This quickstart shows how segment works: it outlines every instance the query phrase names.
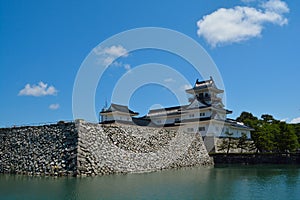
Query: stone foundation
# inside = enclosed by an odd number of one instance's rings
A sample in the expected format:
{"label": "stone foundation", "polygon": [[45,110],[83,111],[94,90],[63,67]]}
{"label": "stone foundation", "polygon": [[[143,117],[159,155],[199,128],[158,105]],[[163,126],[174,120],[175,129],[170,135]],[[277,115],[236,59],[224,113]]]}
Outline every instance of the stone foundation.
{"label": "stone foundation", "polygon": [[166,169],[193,166],[213,165],[213,161],[208,155],[201,137],[197,134],[186,133],[172,130],[121,125],[114,124],[110,125],[103,125],[86,122],[82,120],[78,120],[74,123],[60,123],[51,125],[19,127],[15,128],[4,128],[0,129],[0,173],[26,174],[30,175],[83,176],[88,176],[118,173],[133,173],[148,172]]}
{"label": "stone foundation", "polygon": [[77,145],[78,135],[74,123],[63,123],[58,124],[39,126],[29,126],[13,128],[4,128],[0,129],[0,173],[26,174],[29,175],[74,175],[77,169]]}

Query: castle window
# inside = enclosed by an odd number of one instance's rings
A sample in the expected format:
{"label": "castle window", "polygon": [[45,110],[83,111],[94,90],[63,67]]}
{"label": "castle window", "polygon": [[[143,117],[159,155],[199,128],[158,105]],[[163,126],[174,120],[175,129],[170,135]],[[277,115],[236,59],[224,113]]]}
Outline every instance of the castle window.
{"label": "castle window", "polygon": [[194,114],[189,114],[189,117],[192,118],[194,117]]}
{"label": "castle window", "polygon": [[200,116],[205,116],[205,113],[200,113]]}
{"label": "castle window", "polygon": [[201,131],[205,131],[205,127],[199,127],[198,130]]}

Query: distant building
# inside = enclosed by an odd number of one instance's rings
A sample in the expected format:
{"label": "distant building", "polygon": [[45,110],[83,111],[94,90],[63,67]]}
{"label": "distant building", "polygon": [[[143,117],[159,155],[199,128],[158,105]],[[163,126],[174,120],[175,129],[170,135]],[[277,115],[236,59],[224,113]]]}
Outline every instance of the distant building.
{"label": "distant building", "polygon": [[211,77],[209,80],[201,81],[196,80],[194,87],[186,90],[186,91],[190,96],[188,105],[177,106],[150,110],[147,115],[139,118],[135,117],[139,114],[130,110],[129,110],[127,106],[112,104],[109,109],[100,112],[101,118],[101,123],[112,123],[112,122],[132,124],[147,126],[175,128],[180,126],[186,132],[201,134],[206,140],[207,145],[211,148],[215,147],[218,142],[218,138],[226,137],[226,132],[234,134],[230,137],[238,138],[242,136],[242,134],[246,134],[247,138],[251,138],[251,132],[253,129],[243,124],[232,119],[227,118],[227,114],[231,114],[232,111],[225,109],[221,96],[224,91],[216,87],[214,80]]}
{"label": "distant building", "polygon": [[126,106],[116,104],[112,103],[109,108],[105,108],[100,112],[101,120],[102,123],[113,123],[117,122],[124,123],[131,123],[132,121],[132,117],[136,116],[140,113],[134,112],[131,110]]}

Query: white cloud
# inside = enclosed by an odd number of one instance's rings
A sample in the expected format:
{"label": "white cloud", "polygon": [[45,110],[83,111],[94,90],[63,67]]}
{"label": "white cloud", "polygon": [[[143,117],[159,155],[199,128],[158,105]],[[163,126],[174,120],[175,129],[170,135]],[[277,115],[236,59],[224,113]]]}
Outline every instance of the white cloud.
{"label": "white cloud", "polygon": [[50,95],[56,95],[58,91],[56,89],[54,86],[49,86],[48,88],[48,84],[42,83],[44,82],[39,82],[38,86],[33,84],[32,87],[30,84],[26,84],[24,88],[23,89],[19,91],[18,95],[21,96],[34,96],[36,97]]}
{"label": "white cloud", "polygon": [[105,65],[109,65],[113,63],[111,62],[113,62],[115,58],[113,57],[107,57],[103,59],[103,64]]}
{"label": "white cloud", "polygon": [[122,62],[114,61],[111,65],[119,67],[123,66],[123,63]]}
{"label": "white cloud", "polygon": [[292,119],[290,123],[295,124],[296,124],[300,123],[300,117]]}
{"label": "white cloud", "polygon": [[125,64],[122,62],[115,61],[110,65],[112,66],[121,67],[125,67],[123,68],[127,71],[131,70],[131,65],[129,64]]}
{"label": "white cloud", "polygon": [[280,0],[270,0],[262,4],[262,7],[266,9],[268,11],[279,13],[288,13],[289,11],[288,5],[284,2]]}
{"label": "white cloud", "polygon": [[108,65],[112,64],[116,58],[121,57],[126,57],[128,56],[128,52],[123,46],[119,45],[112,45],[114,46],[107,47],[103,49],[98,47],[94,48],[93,51],[96,55],[100,56],[99,60],[101,64]]}
{"label": "white cloud", "polygon": [[214,12],[210,14],[205,16],[200,20],[197,23],[198,28],[197,33],[199,37],[204,37],[209,44],[214,47],[221,44],[225,44],[238,42],[250,39],[251,38],[260,36],[265,24],[270,23],[277,25],[282,26],[288,23],[288,19],[283,16],[283,14],[288,12],[289,10],[286,3],[279,0],[271,0],[261,5],[265,9],[263,10],[251,7],[245,7],[237,6],[233,8],[221,8]]}
{"label": "white cloud", "polygon": [[107,53],[105,54],[118,57],[121,56],[125,56],[125,58],[128,54],[127,50],[122,46],[120,45],[116,46],[114,45],[112,46],[104,49],[104,53]]}
{"label": "white cloud", "polygon": [[49,109],[53,110],[57,110],[60,106],[59,104],[50,104],[49,107]]}

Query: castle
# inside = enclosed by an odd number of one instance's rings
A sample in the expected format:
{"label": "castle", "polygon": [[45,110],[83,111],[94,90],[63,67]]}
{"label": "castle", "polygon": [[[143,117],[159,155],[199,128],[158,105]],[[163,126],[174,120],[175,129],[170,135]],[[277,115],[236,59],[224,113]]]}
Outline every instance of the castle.
{"label": "castle", "polygon": [[102,124],[116,123],[156,127],[163,127],[169,129],[173,129],[182,128],[184,132],[191,133],[199,133],[203,138],[207,148],[211,152],[217,152],[216,147],[219,140],[226,137],[229,132],[233,138],[238,138],[245,134],[249,140],[251,137],[251,132],[253,129],[243,124],[232,119],[227,118],[227,114],[231,114],[233,112],[224,108],[221,96],[224,91],[220,89],[218,89],[212,77],[209,80],[201,81],[196,80],[194,87],[186,90],[186,91],[190,96],[188,105],[185,105],[149,110],[148,114],[142,117],[136,117],[139,113],[132,111],[126,106],[115,104],[112,103],[108,109],[103,109],[100,113]]}
{"label": "castle", "polygon": [[221,152],[218,147],[228,132],[233,134],[232,137],[238,138],[245,134],[250,139],[251,128],[243,124],[227,118],[226,115],[233,112],[226,109],[220,97],[223,91],[217,88],[212,78],[203,82],[197,80],[193,88],[186,90],[191,96],[189,104],[161,109],[152,109],[144,117],[137,117],[138,113],[131,110],[126,106],[114,104],[100,112],[101,118],[101,124],[89,123],[82,120],[76,120],[72,122],[59,122],[55,124],[36,126],[26,126],[7,128],[0,128],[0,173],[54,176],[89,176],[119,173],[137,173],[192,166],[210,166],[214,164],[213,160],[207,152]]}

